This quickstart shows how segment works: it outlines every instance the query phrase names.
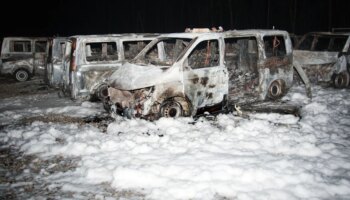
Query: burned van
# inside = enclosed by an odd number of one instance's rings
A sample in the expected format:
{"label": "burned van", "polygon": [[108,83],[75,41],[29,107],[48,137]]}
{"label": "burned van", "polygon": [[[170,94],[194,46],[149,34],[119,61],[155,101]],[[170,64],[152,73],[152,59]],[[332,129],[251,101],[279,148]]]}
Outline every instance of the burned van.
{"label": "burned van", "polygon": [[207,29],[207,33],[192,32],[186,33],[178,33],[163,35],[153,41],[132,60],[124,64],[109,77],[108,102],[113,112],[129,117],[138,117],[150,119],[155,119],[163,117],[193,116],[200,112],[214,108],[222,108],[231,105],[278,99],[284,95],[292,85],[293,78],[292,51],[291,41],[287,32],[275,30],[238,30],[222,32],[212,32]]}
{"label": "burned van", "polygon": [[349,46],[350,42],[350,33],[317,32],[313,32],[304,35],[295,48],[293,52],[294,61],[294,65],[298,65],[302,67],[309,78],[311,83],[320,84],[332,85],[337,88],[344,88],[348,86],[350,78],[349,74],[350,56],[350,50]]}
{"label": "burned van", "polygon": [[13,76],[17,81],[27,81],[31,77],[35,75],[44,76],[45,72],[48,50],[49,45],[48,42],[48,38],[39,38],[17,37],[5,37],[3,40],[1,54],[2,67],[1,68],[1,74]]}
{"label": "burned van", "polygon": [[62,83],[63,73],[63,57],[67,40],[67,38],[63,37],[56,37],[51,39],[50,38],[50,42],[46,71],[46,79],[48,83],[51,87],[58,88],[59,88]]}
{"label": "burned van", "polygon": [[69,38],[66,44],[65,56],[63,72],[63,83],[62,88],[65,94],[67,94],[73,99],[85,100],[102,99],[107,96],[107,85],[105,82],[107,75],[122,65],[122,61],[130,59],[134,57],[152,40],[157,36],[154,34],[123,34],[121,35],[100,35],[74,36]]}

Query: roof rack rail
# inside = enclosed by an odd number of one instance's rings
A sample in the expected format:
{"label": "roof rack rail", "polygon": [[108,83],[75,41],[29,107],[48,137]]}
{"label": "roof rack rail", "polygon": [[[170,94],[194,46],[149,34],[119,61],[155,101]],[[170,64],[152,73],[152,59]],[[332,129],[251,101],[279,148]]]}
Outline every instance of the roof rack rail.
{"label": "roof rack rail", "polygon": [[332,28],[332,32],[350,32],[350,28],[344,28],[346,27],[342,28]]}

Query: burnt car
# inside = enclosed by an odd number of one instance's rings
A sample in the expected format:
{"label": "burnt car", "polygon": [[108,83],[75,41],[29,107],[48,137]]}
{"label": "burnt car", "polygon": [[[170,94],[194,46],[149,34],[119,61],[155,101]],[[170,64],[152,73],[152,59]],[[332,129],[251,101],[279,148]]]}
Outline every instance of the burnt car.
{"label": "burnt car", "polygon": [[50,43],[46,70],[46,80],[48,84],[52,87],[57,88],[59,88],[62,83],[63,73],[63,59],[67,38],[65,37],[57,37],[50,39]]}
{"label": "burnt car", "polygon": [[109,77],[108,84],[108,96],[106,105],[115,113],[123,115],[130,118],[135,117],[145,118],[150,120],[165,117],[194,116],[200,112],[216,108],[225,109],[230,105],[238,105],[269,100],[276,100],[283,96],[291,86],[293,81],[292,48],[291,41],[287,32],[276,30],[237,30],[221,32],[208,31],[195,31],[184,33],[165,34],[155,39],[132,60],[124,64]]}
{"label": "burnt car", "polygon": [[349,46],[350,42],[350,33],[319,32],[312,32],[304,35],[296,46],[293,52],[293,59],[294,65],[298,65],[302,67],[310,80],[311,83],[315,84],[332,85],[337,88],[344,88],[348,86],[350,78],[349,74],[350,56],[350,50]]}
{"label": "burnt car", "polygon": [[112,72],[122,65],[122,61],[134,58],[147,44],[157,36],[156,34],[116,34],[114,35],[96,35],[74,36],[70,37],[66,43],[63,71],[63,81],[61,87],[64,93],[75,100],[97,100],[105,98],[107,95],[107,85],[105,82],[106,77]]}
{"label": "burnt car", "polygon": [[35,75],[44,76],[45,72],[48,50],[49,45],[48,38],[41,37],[37,38],[25,37],[5,37],[3,40],[1,54],[1,63],[2,61],[1,70],[1,74],[13,76],[17,81],[26,81],[30,78]]}

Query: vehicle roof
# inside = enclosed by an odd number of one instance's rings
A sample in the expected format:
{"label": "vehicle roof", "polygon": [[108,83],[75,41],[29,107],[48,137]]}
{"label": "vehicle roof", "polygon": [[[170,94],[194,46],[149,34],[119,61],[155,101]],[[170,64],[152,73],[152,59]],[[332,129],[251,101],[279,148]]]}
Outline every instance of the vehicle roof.
{"label": "vehicle roof", "polygon": [[267,29],[249,29],[245,30],[232,30],[226,31],[226,34],[233,35],[238,35],[236,36],[243,35],[252,35],[256,36],[261,35],[281,34],[288,34],[288,32],[283,30]]}
{"label": "vehicle roof", "polygon": [[308,33],[305,34],[323,35],[337,35],[346,36],[350,36],[350,32],[310,32]]}
{"label": "vehicle roof", "polygon": [[133,38],[153,38],[159,36],[159,34],[155,33],[127,33],[123,34],[110,34],[92,35],[78,35],[70,36],[69,38],[83,39],[96,38],[102,38],[115,37],[120,39],[124,39],[132,37]]}
{"label": "vehicle roof", "polygon": [[194,38],[201,35],[206,35],[219,34],[221,33],[215,32],[199,32],[201,33],[197,32],[180,32],[176,33],[170,33],[166,34],[162,34],[158,37],[164,38],[162,37],[168,37],[185,38]]}
{"label": "vehicle roof", "polygon": [[61,37],[55,37],[51,38],[54,40],[55,39],[59,40],[66,39],[69,37],[63,37],[59,36]]}
{"label": "vehicle roof", "polygon": [[248,36],[246,35],[254,36],[270,34],[288,34],[288,32],[279,30],[274,30],[254,29],[249,29],[247,30],[231,30],[220,32],[183,32],[177,33],[163,34],[159,36],[160,38],[169,37],[188,38],[194,38],[200,36],[204,36],[208,35],[208,36],[212,35],[216,35],[221,36],[221,35],[228,36],[232,35],[237,36]]}
{"label": "vehicle roof", "polygon": [[47,40],[50,38],[48,37],[26,37],[22,36],[18,37],[14,36],[9,36],[11,37],[4,37],[4,40]]}

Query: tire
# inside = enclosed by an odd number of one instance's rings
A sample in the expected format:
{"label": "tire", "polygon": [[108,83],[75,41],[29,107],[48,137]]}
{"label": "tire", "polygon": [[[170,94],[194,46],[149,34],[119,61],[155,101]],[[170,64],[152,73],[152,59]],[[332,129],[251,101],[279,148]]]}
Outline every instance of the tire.
{"label": "tire", "polygon": [[23,69],[21,69],[17,70],[14,74],[14,78],[19,82],[24,82],[28,80],[29,80],[30,76],[29,72],[27,70]]}
{"label": "tire", "polygon": [[100,85],[96,91],[96,97],[100,100],[102,101],[108,97],[108,88],[106,84],[102,84],[104,85]]}
{"label": "tire", "polygon": [[175,118],[184,116],[183,115],[183,110],[181,104],[173,100],[168,100],[170,101],[166,101],[161,105],[160,112],[160,117]]}
{"label": "tire", "polygon": [[337,88],[342,89],[340,88],[345,88],[349,85],[350,77],[349,73],[346,71],[344,71],[340,73],[335,75],[333,81],[334,87]]}
{"label": "tire", "polygon": [[275,100],[280,98],[284,95],[285,89],[285,85],[284,87],[283,81],[279,80],[274,80],[276,81],[273,81],[270,85],[268,89],[268,97],[271,99]]}

